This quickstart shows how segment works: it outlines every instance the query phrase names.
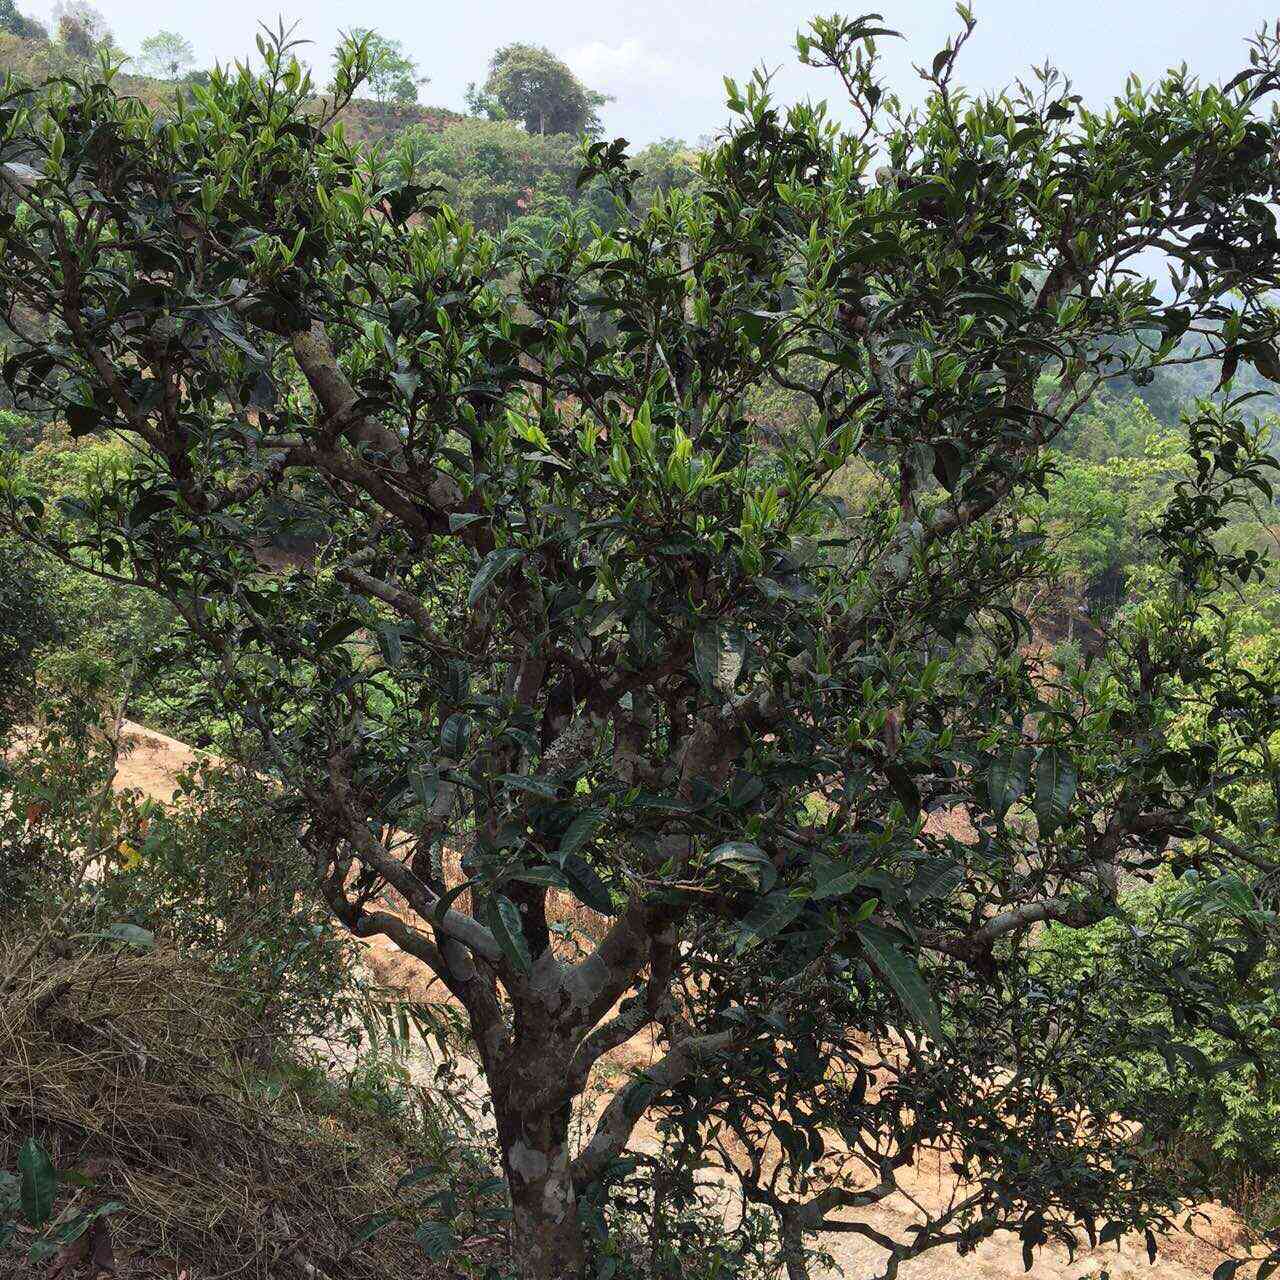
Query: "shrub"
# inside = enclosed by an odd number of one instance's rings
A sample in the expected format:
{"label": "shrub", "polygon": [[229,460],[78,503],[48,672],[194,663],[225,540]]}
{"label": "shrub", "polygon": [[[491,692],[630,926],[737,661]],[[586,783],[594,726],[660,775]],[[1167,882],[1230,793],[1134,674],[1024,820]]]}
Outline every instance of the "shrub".
{"label": "shrub", "polygon": [[[1280,1173],[1280,1082],[1273,1069],[1280,1060],[1280,975],[1273,961],[1249,965],[1263,955],[1261,945],[1241,936],[1237,921],[1215,910],[1224,894],[1247,891],[1222,882],[1203,882],[1192,873],[1182,882],[1165,873],[1154,885],[1124,894],[1115,916],[1083,931],[1050,924],[1039,949],[1040,974],[1058,989],[1087,993],[1101,1018],[1118,1017],[1153,1034],[1150,1051],[1115,1072],[1115,1110],[1173,1130],[1171,1154],[1208,1156],[1230,1186],[1232,1169],[1247,1169],[1263,1175]],[[1145,997],[1144,970],[1176,966],[1187,989],[1216,989],[1225,996],[1220,1017],[1189,1028],[1176,1028],[1167,1004]],[[1187,1071],[1185,1056],[1170,1060],[1159,1048],[1164,1035],[1189,1029],[1190,1054],[1223,1064],[1220,1070],[1202,1074]],[[1269,1066],[1260,1074],[1242,1069],[1251,1057]]]}
{"label": "shrub", "polygon": [[269,785],[241,767],[203,762],[182,777],[171,807],[152,809],[143,829],[121,847],[117,868],[102,883],[98,914],[142,926],[200,960],[242,998],[259,1033],[273,1039],[341,1033],[354,1044],[360,1037],[354,1021],[358,969],[351,939],[335,934],[330,915],[314,891],[312,870],[292,820]]}
{"label": "shrub", "polygon": [[12,720],[30,699],[32,682],[41,650],[55,641],[62,633],[55,603],[46,577],[39,569],[30,551],[12,538],[0,538],[0,727]]}
{"label": "shrub", "polygon": [[129,747],[96,722],[88,695],[72,703],[44,702],[38,723],[12,739],[0,811],[0,912],[15,918],[60,919],[73,930],[141,929],[202,964],[239,999],[263,1054],[278,1040],[337,1035],[353,1043],[360,1039],[355,1017],[360,978],[351,939],[336,933],[315,892],[310,864],[299,842],[297,828],[268,784],[242,768],[203,761],[182,777],[170,807],[113,790],[117,759]]}

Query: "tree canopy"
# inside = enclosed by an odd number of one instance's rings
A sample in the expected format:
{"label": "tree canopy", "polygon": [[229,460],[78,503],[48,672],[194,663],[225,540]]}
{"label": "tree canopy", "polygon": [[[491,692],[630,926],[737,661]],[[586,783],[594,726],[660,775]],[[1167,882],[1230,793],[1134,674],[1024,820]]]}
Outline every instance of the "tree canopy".
{"label": "tree canopy", "polygon": [[528,132],[540,134],[596,134],[599,130],[598,108],[609,100],[604,94],[586,88],[565,63],[544,47],[514,43],[497,50],[491,59],[489,73],[480,95],[473,95],[473,105],[486,109],[491,114],[521,121]]}
{"label": "tree canopy", "polygon": [[143,70],[160,78],[171,80],[178,80],[195,63],[195,53],[190,41],[180,34],[172,31],[162,30],[143,40],[137,60]]}
{"label": "tree canopy", "polygon": [[0,30],[21,38],[47,38],[47,32],[39,22],[22,14],[17,10],[14,0],[0,0]]}
{"label": "tree canopy", "polygon": [[[1024,499],[1046,489],[1053,445],[1105,384],[1146,379],[1190,334],[1204,358],[1276,372],[1278,31],[1259,34],[1244,72],[1221,87],[1177,71],[1092,109],[1047,67],[1003,94],[966,94],[956,70],[973,22],[963,7],[961,32],[924,67],[924,104],[911,110],[880,81],[880,20],[820,20],[797,41],[803,62],[836,73],[858,122],[842,129],[821,105],[780,106],[763,74],[728,91],[735,124],[690,187],[603,232],[572,216],[540,248],[484,234],[408,175],[356,153],[314,113],[312,83],[282,41],[261,43],[267,70],[218,70],[164,121],[99,74],[7,89],[0,103],[0,277],[14,333],[2,374],[16,401],[55,409],[77,434],[118,434],[139,460],[55,509],[14,477],[1,492],[9,528],[90,572],[161,593],[182,616],[204,683],[223,700],[240,754],[272,775],[335,917],[358,936],[385,935],[439,978],[467,1012],[491,1102],[529,1280],[567,1280],[629,1265],[611,1213],[638,1169],[626,1147],[642,1116],[698,1139],[782,1226],[792,1277],[804,1275],[804,1239],[819,1229],[862,1233],[883,1251],[883,1274],[942,1242],[968,1250],[1000,1228],[1020,1233],[1029,1262],[1044,1243],[1159,1230],[1187,1191],[1151,1153],[1178,1109],[1117,1110],[1114,1075],[1157,1054],[1179,1082],[1220,1071],[1193,1036],[1211,1026],[1244,1072],[1252,1053],[1215,977],[1224,960],[1247,982],[1277,937],[1259,879],[1279,868],[1272,751],[1280,716],[1275,660],[1245,658],[1214,629],[1214,598],[1265,573],[1260,553],[1218,543],[1228,510],[1249,490],[1270,496],[1274,464],[1237,397],[1201,405],[1188,424],[1187,471],[1148,532],[1156,575],[1144,606],[1118,619],[1103,659],[1052,669],[1028,648],[1018,595],[1046,566]],[[1117,914],[1122,887],[1165,868],[1208,886],[1206,916],[1175,914],[1158,950],[1133,944],[1130,987],[1168,1016],[1133,1022],[1088,972],[1045,960],[1043,929],[1083,930]],[[951,1205],[899,1239],[869,1228],[857,1211],[894,1193],[900,1169],[927,1148],[964,1173]],[[610,1095],[576,1150],[569,1125],[603,1056],[640,1035],[657,1047],[653,1062]],[[743,411],[748,392],[780,386],[814,406],[792,431],[764,440]],[[583,163],[626,210],[635,178],[622,145],[593,143]],[[304,526],[314,554],[287,574],[260,563],[265,538]],[[367,40],[338,58],[331,108],[338,111],[374,65]],[[855,464],[873,477],[856,519],[831,493]],[[1165,294],[1135,268],[1156,247],[1175,267]],[[572,898],[594,924],[575,930],[550,908]]]}

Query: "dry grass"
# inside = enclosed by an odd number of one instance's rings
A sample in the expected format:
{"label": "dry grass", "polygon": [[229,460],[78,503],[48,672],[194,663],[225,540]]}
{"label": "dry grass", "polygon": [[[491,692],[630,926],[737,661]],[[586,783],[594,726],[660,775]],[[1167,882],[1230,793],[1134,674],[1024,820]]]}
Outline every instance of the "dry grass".
{"label": "dry grass", "polygon": [[[353,1280],[431,1277],[434,1270],[403,1229],[389,1229],[352,1250],[352,1224],[390,1204],[392,1186],[406,1167],[399,1149],[404,1139],[353,1106],[331,1085],[308,1091],[255,1070],[234,998],[201,972],[164,949],[142,951],[112,943],[49,948],[28,962],[30,939],[0,937],[0,1169],[14,1169],[19,1145],[32,1134],[46,1147],[57,1168],[90,1174],[94,1188],[74,1192],[83,1208],[110,1198],[125,1204],[110,1221],[120,1276],[212,1280],[216,1277],[336,1277]],[[21,1254],[0,1257],[0,1274],[28,1274]]]}

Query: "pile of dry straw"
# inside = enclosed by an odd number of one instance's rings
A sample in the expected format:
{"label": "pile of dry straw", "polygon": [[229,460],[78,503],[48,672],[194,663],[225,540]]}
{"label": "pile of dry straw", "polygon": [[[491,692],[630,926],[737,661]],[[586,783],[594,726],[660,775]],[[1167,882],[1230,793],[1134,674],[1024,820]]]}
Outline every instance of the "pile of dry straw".
{"label": "pile of dry straw", "polygon": [[[429,1276],[432,1270],[406,1230],[390,1229],[354,1247],[351,1238],[361,1220],[388,1206],[396,1179],[406,1168],[397,1141],[341,1103],[325,1106],[289,1087],[266,1087],[234,997],[200,970],[163,947],[144,949],[109,941],[51,942],[34,949],[27,938],[0,936],[0,1169],[15,1170],[19,1145],[34,1134],[59,1168],[89,1175],[94,1186],[63,1191],[91,1209],[93,1200],[118,1199],[125,1207],[109,1219],[118,1275],[212,1280],[222,1277],[331,1277],[343,1280]],[[22,1253],[0,1254],[0,1273],[27,1274]]]}

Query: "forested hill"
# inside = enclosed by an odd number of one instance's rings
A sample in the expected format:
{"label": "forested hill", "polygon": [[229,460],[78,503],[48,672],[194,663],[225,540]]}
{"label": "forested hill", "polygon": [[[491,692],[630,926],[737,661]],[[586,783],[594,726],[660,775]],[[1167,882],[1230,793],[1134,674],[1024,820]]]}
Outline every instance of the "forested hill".
{"label": "forested hill", "polygon": [[[363,147],[402,147],[408,150],[419,179],[440,189],[459,212],[489,233],[512,229],[539,241],[568,209],[584,206],[601,225],[612,226],[618,215],[612,199],[599,181],[579,185],[581,137],[598,126],[591,113],[594,96],[576,81],[559,60],[541,50],[532,51],[568,80],[547,96],[562,115],[553,117],[557,131],[539,131],[495,98],[478,95],[469,114],[417,102],[416,65],[384,43],[379,52],[387,66],[405,68],[406,82],[371,83],[368,92],[382,95],[354,98],[337,116],[349,141]],[[69,49],[68,42],[0,32],[0,74],[8,72],[32,82],[76,70],[90,60],[89,51]],[[634,152],[630,161],[639,174],[634,189],[634,205],[646,207],[657,192],[688,185],[696,174],[696,152],[678,140],[666,139]],[[133,74],[145,61],[131,58],[117,79],[117,90],[156,108],[173,101],[176,94],[208,80],[208,71],[194,70],[163,78]],[[563,114],[581,98],[577,120]]]}
{"label": "forested hill", "polygon": [[[390,141],[410,127],[437,134],[467,117],[445,107],[402,102],[382,102],[369,98],[356,98],[338,116],[352,142],[369,146]],[[60,47],[46,40],[18,37],[0,33],[0,74],[11,73],[36,81],[61,70],[65,55]],[[154,107],[171,100],[182,84],[142,75],[123,74],[119,81],[121,91],[141,99]]]}

